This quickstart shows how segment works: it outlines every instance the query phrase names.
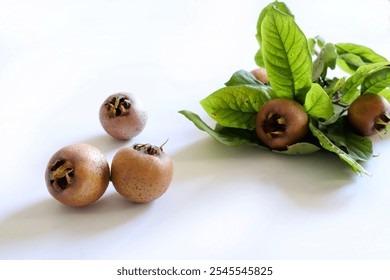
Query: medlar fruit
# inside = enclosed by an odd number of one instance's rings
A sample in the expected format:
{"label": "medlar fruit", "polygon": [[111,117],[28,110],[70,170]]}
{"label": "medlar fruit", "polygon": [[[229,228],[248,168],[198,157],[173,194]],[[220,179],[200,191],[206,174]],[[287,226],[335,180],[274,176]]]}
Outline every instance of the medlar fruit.
{"label": "medlar fruit", "polygon": [[350,105],[348,109],[347,119],[352,128],[358,133],[363,136],[370,136],[386,128],[390,121],[390,105],[387,99],[382,96],[375,94],[368,94],[370,93],[361,95],[354,100]]}
{"label": "medlar fruit", "polygon": [[112,94],[102,104],[99,111],[99,119],[104,130],[113,137],[122,140],[128,140],[138,135],[145,127],[147,120],[147,113],[139,99],[134,94],[121,92],[121,93]]}
{"label": "medlar fruit", "polygon": [[57,200],[63,204],[76,207],[89,205],[97,201],[104,193],[108,187],[110,174],[108,162],[103,154],[96,148],[88,144],[80,143],[66,146],[54,153],[47,165],[45,172],[45,180],[49,193]]}
{"label": "medlar fruit", "polygon": [[150,144],[135,144],[130,147],[125,147],[119,150],[113,157],[111,168],[111,180],[117,192],[129,200],[136,203],[145,203],[150,202],[158,198],[165,193],[171,182],[173,175],[173,163],[170,157],[164,153],[162,146],[158,147]]}
{"label": "medlar fruit", "polygon": [[257,80],[265,84],[270,82],[265,68],[258,68],[251,71],[250,72]]}
{"label": "medlar fruit", "polygon": [[309,118],[303,107],[295,100],[286,98],[282,98],[278,99],[271,99],[262,106],[259,111],[256,118],[256,132],[260,140],[271,149],[279,150],[283,150],[287,148],[287,146],[294,144],[304,138],[308,131],[309,123]]}

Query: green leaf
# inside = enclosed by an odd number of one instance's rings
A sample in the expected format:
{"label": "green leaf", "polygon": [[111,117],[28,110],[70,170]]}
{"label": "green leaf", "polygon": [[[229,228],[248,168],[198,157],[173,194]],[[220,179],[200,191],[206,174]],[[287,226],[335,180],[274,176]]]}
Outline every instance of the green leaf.
{"label": "green leaf", "polygon": [[[178,112],[183,115],[195,125],[199,129],[206,132],[214,139],[220,143],[229,146],[237,146],[244,145],[253,146],[269,150],[269,148],[267,147],[258,140],[255,130],[251,130],[235,128],[230,128],[221,126],[218,122],[214,130],[206,124],[198,115],[190,111],[186,110],[183,110]],[[285,154],[294,155],[299,155],[312,153],[318,151],[320,148],[314,144],[305,142],[301,142],[287,147],[287,150],[281,151],[271,150],[274,152]]]}
{"label": "green leaf", "polygon": [[319,53],[317,51],[317,47],[321,48],[320,49],[324,47],[325,43],[325,41],[322,37],[318,36],[317,36],[313,38],[308,38],[308,44],[309,50],[311,55],[317,55],[318,57]]}
{"label": "green leaf", "polygon": [[344,87],[342,90],[342,97],[341,102],[346,104],[350,104],[360,93],[360,89],[359,89],[362,83],[366,77],[371,71],[375,71],[382,68],[386,66],[389,62],[384,62],[376,63],[372,64],[364,65],[358,68],[357,71],[346,80]]}
{"label": "green leaf", "polygon": [[201,105],[209,115],[212,118],[223,126],[247,129],[254,129],[255,127],[256,117],[257,113],[262,105],[271,99],[272,90],[269,86],[263,85],[254,86],[250,85],[244,85],[240,86],[231,86],[222,88],[216,91],[204,99],[200,101]]}
{"label": "green leaf", "polygon": [[305,99],[304,108],[306,112],[310,115],[318,118],[327,120],[332,116],[333,112],[333,105],[329,97],[322,87],[318,83],[313,83],[311,88],[307,94]]}
{"label": "green leaf", "polygon": [[253,131],[241,129],[226,129],[219,125],[218,124],[215,130],[214,130],[207,125],[198,115],[190,111],[186,110],[182,110],[178,112],[183,115],[188,119],[193,122],[195,126],[199,129],[208,133],[212,138],[225,145],[232,146],[239,146],[244,144],[253,146],[257,146],[265,148],[258,142],[255,132]]}
{"label": "green leaf", "polygon": [[316,54],[315,45],[316,47],[316,42],[314,38],[308,38],[307,41],[308,41],[308,45],[309,51],[312,56]]}
{"label": "green leaf", "polygon": [[346,112],[348,108],[343,106],[341,106],[337,104],[333,104],[333,109],[334,113],[333,114],[329,119],[325,121],[320,123],[321,125],[321,130],[322,128],[322,127],[335,123],[338,121],[339,121],[340,117]]}
{"label": "green leaf", "polygon": [[314,62],[313,65],[312,82],[317,81],[320,76],[324,78],[326,77],[327,71],[328,68],[335,69],[337,58],[337,53],[336,49],[334,45],[330,43],[327,43],[322,47],[318,57],[317,58]]}
{"label": "green leaf", "polygon": [[338,54],[340,55],[350,53],[348,54],[353,54],[361,58],[361,60],[365,63],[369,63],[386,62],[387,60],[386,58],[378,54],[371,49],[367,47],[355,44],[349,43],[339,43],[335,45],[337,49]]}
{"label": "green leaf", "polygon": [[372,156],[373,152],[372,146],[372,142],[369,138],[358,135],[352,132],[345,117],[340,118],[337,122],[330,125],[326,127],[326,136],[334,142],[336,146],[340,147],[344,150],[353,158],[358,161],[365,161],[369,160]]}
{"label": "green leaf", "polygon": [[227,86],[231,86],[250,85],[255,85],[253,86],[264,85],[256,79],[253,74],[244,70],[238,70],[240,71],[236,71],[229,80],[229,81],[224,84]]}
{"label": "green leaf", "polygon": [[390,86],[390,67],[386,66],[375,70],[376,71],[371,71],[364,79],[361,86],[361,92],[362,94],[369,93],[373,93],[375,94],[380,92]]}
{"label": "green leaf", "polygon": [[317,146],[311,143],[305,142],[300,142],[292,145],[288,146],[287,145],[287,150],[283,151],[281,151],[273,150],[273,152],[285,154],[295,155],[299,155],[310,154],[316,152],[320,150],[320,147]]}
{"label": "green leaf", "polygon": [[230,143],[224,143],[224,144],[237,146],[238,145],[245,145],[254,146],[266,149],[268,149],[258,138],[255,130],[242,129],[238,128],[225,127],[217,123],[215,127],[214,132],[219,134],[219,135],[224,137],[230,139]]}
{"label": "green leaf", "polygon": [[345,77],[339,78],[335,77],[332,79],[327,78],[325,81],[326,81],[326,85],[323,86],[323,88],[332,100],[339,100],[341,97],[341,91],[343,88],[345,84],[345,82],[347,78]]}
{"label": "green leaf", "polygon": [[338,155],[340,159],[350,166],[353,171],[360,174],[362,173],[368,175],[370,175],[359,163],[344,151],[335,145],[321,130],[316,127],[311,123],[310,124],[310,129],[313,134],[319,141],[322,147],[327,150]]}
{"label": "green leaf", "polygon": [[267,14],[272,8],[276,8],[282,12],[293,17],[295,17],[294,16],[289,9],[285,3],[283,2],[274,1],[265,7],[261,12],[258,19],[257,24],[257,32],[256,37],[260,47],[255,56],[255,61],[257,65],[261,67],[265,67],[263,56],[262,47],[262,33],[261,28],[263,21]]}
{"label": "green leaf", "polygon": [[314,39],[315,39],[317,45],[321,48],[323,48],[325,45],[325,41],[321,36],[317,35]]}
{"label": "green leaf", "polygon": [[257,24],[257,32],[256,37],[260,46],[262,45],[262,32],[261,27],[264,20],[266,16],[271,9],[275,8],[284,13],[294,18],[294,16],[285,3],[283,2],[274,1],[265,7],[261,12],[258,19]]}
{"label": "green leaf", "polygon": [[319,79],[321,75],[324,70],[325,66],[325,62],[321,55],[313,62],[312,80],[314,82],[315,82]]}
{"label": "green leaf", "polygon": [[256,65],[258,65],[260,67],[264,68],[265,66],[263,56],[262,50],[263,49],[259,48],[255,55],[255,59]]}
{"label": "green leaf", "polygon": [[312,61],[308,46],[306,37],[295,22],[293,17],[281,12],[273,6],[271,7],[263,20],[261,27],[263,56],[267,73],[269,77],[270,83],[275,92],[278,97],[290,98],[295,99],[303,103],[305,95],[311,86],[312,70]]}
{"label": "green leaf", "polygon": [[380,92],[378,94],[382,96],[388,100],[386,101],[389,101],[390,103],[390,89],[385,89]]}
{"label": "green leaf", "polygon": [[365,65],[365,62],[357,55],[349,53],[344,53],[346,54],[341,54],[337,59],[337,64],[341,69],[347,73],[352,74],[354,74],[359,67]]}

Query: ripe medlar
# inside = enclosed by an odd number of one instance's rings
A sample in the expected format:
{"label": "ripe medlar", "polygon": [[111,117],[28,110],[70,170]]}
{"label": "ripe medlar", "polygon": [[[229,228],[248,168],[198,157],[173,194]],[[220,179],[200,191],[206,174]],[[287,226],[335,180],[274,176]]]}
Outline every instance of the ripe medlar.
{"label": "ripe medlar", "polygon": [[390,121],[390,105],[386,98],[382,96],[375,94],[362,94],[352,102],[349,107],[347,117],[349,123],[354,130],[361,135],[366,136],[370,136],[386,128]]}
{"label": "ripe medlar", "polygon": [[268,83],[269,83],[269,78],[268,76],[265,68],[257,68],[251,71],[250,72],[257,80],[265,84]]}
{"label": "ripe medlar", "polygon": [[102,104],[99,111],[99,119],[104,130],[113,137],[122,140],[128,140],[138,135],[145,127],[147,120],[147,113],[143,106],[141,101],[134,94],[121,92],[109,96]]}
{"label": "ripe medlar", "polygon": [[294,144],[304,138],[308,131],[309,123],[309,118],[303,107],[295,100],[286,98],[282,98],[278,99],[271,99],[262,106],[259,111],[256,118],[256,132],[260,140],[271,149],[279,150],[283,150],[287,148],[287,146]]}
{"label": "ripe medlar", "polygon": [[173,175],[173,163],[170,157],[163,151],[162,147],[165,143],[160,147],[149,144],[135,144],[129,147],[125,147],[119,150],[113,157],[111,168],[111,180],[116,190],[123,196],[129,200],[136,203],[145,203],[150,202],[158,198],[165,193],[171,182]]}
{"label": "ripe medlar", "polygon": [[96,148],[88,144],[80,143],[66,146],[54,153],[47,165],[45,172],[45,180],[49,193],[57,200],[63,204],[76,207],[89,205],[97,201],[104,193],[108,187],[110,174],[108,162],[103,154]]}

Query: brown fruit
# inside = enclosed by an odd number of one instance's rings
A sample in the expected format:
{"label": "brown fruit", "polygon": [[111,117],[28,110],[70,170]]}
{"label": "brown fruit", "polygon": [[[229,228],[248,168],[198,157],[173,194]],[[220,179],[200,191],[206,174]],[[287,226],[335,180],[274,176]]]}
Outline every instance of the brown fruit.
{"label": "brown fruit", "polygon": [[147,119],[147,113],[139,99],[134,94],[121,92],[109,96],[102,104],[99,111],[99,119],[104,130],[113,137],[122,140],[127,140],[139,135],[146,125]]}
{"label": "brown fruit", "polygon": [[130,147],[124,147],[117,152],[113,158],[111,168],[111,180],[116,190],[123,196],[129,200],[136,203],[145,203],[150,202],[158,198],[165,193],[171,182],[173,175],[173,163],[170,157],[164,153],[162,148],[148,144],[136,144]]}
{"label": "brown fruit", "polygon": [[89,205],[97,201],[105,192],[109,183],[110,172],[108,163],[104,155],[96,148],[88,144],[81,143],[67,146],[62,148],[53,154],[47,165],[45,172],[45,180],[49,193],[57,200],[63,204],[76,207]]}
{"label": "brown fruit", "polygon": [[287,146],[294,144],[301,140],[307,134],[309,125],[309,118],[303,107],[293,99],[282,98],[280,99],[273,99],[264,104],[259,111],[256,118],[256,132],[260,140],[266,145],[272,149],[279,150],[283,150],[287,148]]}
{"label": "brown fruit", "polygon": [[270,82],[265,68],[258,68],[253,70],[250,73],[259,81],[265,84]]}
{"label": "brown fruit", "polygon": [[347,117],[349,123],[354,130],[361,135],[366,136],[370,136],[386,128],[389,123],[390,119],[390,105],[388,101],[383,97],[379,95],[375,94],[363,94],[354,100],[349,107]]}

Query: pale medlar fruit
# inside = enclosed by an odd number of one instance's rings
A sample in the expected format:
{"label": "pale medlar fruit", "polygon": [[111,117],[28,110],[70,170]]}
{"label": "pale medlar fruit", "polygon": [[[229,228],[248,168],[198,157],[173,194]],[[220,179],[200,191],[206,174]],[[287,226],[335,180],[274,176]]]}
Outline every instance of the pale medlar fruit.
{"label": "pale medlar fruit", "polygon": [[170,157],[163,151],[162,146],[158,147],[150,144],[134,144],[134,145],[122,148],[113,157],[111,168],[111,180],[117,192],[130,201],[137,203],[145,203],[150,202],[158,198],[166,192],[171,182],[173,175],[173,163]]}
{"label": "pale medlar fruit", "polygon": [[63,204],[76,207],[89,205],[97,201],[104,193],[108,187],[110,176],[109,165],[105,157],[100,150],[95,147],[88,144],[81,143],[79,144],[73,144],[62,148],[53,154],[47,165],[45,172],[45,180],[49,193],[57,200]]}
{"label": "pale medlar fruit", "polygon": [[140,99],[133,94],[121,92],[109,96],[102,104],[99,111],[99,119],[104,130],[113,137],[122,140],[128,140],[136,136],[141,133],[146,125],[148,117],[147,118],[147,113]]}

